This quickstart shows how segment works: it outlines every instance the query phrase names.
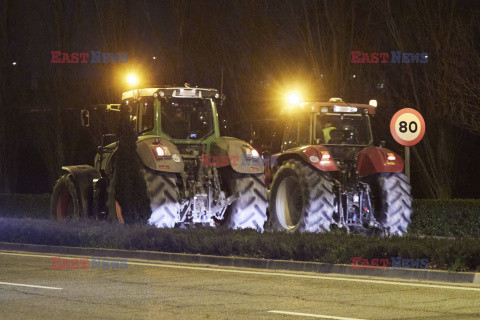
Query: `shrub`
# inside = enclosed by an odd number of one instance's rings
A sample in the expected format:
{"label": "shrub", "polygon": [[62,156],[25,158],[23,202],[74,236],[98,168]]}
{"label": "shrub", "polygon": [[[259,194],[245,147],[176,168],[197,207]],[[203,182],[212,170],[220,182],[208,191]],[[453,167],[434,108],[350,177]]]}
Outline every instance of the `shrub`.
{"label": "shrub", "polygon": [[131,225],[111,224],[105,221],[78,221],[56,222],[50,220],[34,219],[0,218],[0,241],[38,244],[123,249],[208,254],[226,256],[235,256],[333,263],[351,264],[351,257],[361,257],[366,259],[400,257],[411,259],[429,259],[429,268],[457,271],[480,271],[480,242],[474,238],[445,239],[411,236],[386,238],[347,234],[290,234],[277,232],[260,234],[252,230],[220,230],[209,228],[187,229],[160,229],[147,225]]}
{"label": "shrub", "polygon": [[414,200],[414,210],[412,216],[412,224],[410,225],[409,232],[432,236],[455,237],[461,237],[468,236],[480,238],[480,200],[458,199],[452,200]]}
{"label": "shrub", "polygon": [[50,194],[0,194],[0,217],[21,217],[44,218],[49,218],[50,198]]}
{"label": "shrub", "polygon": [[[471,237],[480,238],[480,200],[457,199],[449,200],[427,200],[422,199],[414,201],[413,205],[414,209],[412,216],[412,222],[409,228],[409,233],[415,235],[421,235],[445,237]],[[40,195],[26,195],[18,194],[14,195],[4,194],[0,194],[0,217],[16,217],[49,218],[50,195],[46,194]],[[148,208],[139,211],[150,210]],[[284,251],[289,249],[281,249]]]}

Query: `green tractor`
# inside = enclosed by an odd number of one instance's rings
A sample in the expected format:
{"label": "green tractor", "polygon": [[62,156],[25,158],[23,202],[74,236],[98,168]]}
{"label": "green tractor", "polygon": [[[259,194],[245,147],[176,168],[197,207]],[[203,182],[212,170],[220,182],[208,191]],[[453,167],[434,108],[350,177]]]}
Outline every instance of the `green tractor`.
{"label": "green tractor", "polygon": [[[263,232],[267,216],[267,195],[264,183],[264,168],[259,153],[245,141],[230,137],[221,137],[217,109],[222,105],[224,98],[217,90],[185,87],[140,88],[123,93],[121,105],[105,105],[108,111],[128,110],[131,122],[138,134],[136,151],[141,162],[152,213],[149,223],[159,227],[186,227],[198,225],[236,229],[250,228]],[[104,219],[128,223],[133,220],[124,214],[115,193],[114,173],[116,169],[116,155],[118,142],[99,147],[93,166],[83,165],[62,167],[64,173],[57,182],[53,190],[52,201],[52,215],[56,220],[85,218]],[[82,110],[82,123],[89,125],[89,110]]]}

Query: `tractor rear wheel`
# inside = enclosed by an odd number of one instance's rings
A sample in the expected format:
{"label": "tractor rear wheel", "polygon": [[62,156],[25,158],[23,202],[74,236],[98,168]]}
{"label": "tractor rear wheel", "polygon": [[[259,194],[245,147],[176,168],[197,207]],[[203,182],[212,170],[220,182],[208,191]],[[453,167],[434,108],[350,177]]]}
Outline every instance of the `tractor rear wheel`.
{"label": "tractor rear wheel", "polygon": [[260,232],[264,232],[264,226],[267,219],[267,194],[265,186],[265,178],[263,174],[242,174],[234,171],[230,167],[223,175],[223,180],[231,195],[237,193],[239,197],[230,205],[226,212],[224,222],[221,224],[229,229],[254,229]]}
{"label": "tractor rear wheel", "polygon": [[172,173],[158,172],[145,168],[144,171],[144,177],[147,184],[147,191],[150,199],[150,203],[152,214],[148,221],[157,227],[162,228],[173,228],[178,221],[179,223],[179,211],[180,207],[179,200],[179,190],[176,184],[177,180],[176,174]]}
{"label": "tractor rear wheel", "polygon": [[379,222],[383,224],[387,229],[389,235],[396,235],[401,236],[405,234],[411,221],[410,217],[412,213],[412,204],[411,187],[407,180],[407,177],[402,173],[379,173],[367,178],[373,193],[373,197],[374,213]]}
{"label": "tractor rear wheel", "polygon": [[333,220],[333,215],[335,211],[333,186],[332,182],[326,173],[318,171],[309,165],[297,160],[289,160],[279,168],[274,177],[270,194],[270,224],[274,230],[292,232],[298,231],[303,232],[325,232],[330,231],[330,226]]}
{"label": "tractor rear wheel", "polygon": [[51,217],[57,221],[63,220],[78,219],[83,216],[81,207],[81,203],[73,178],[71,174],[63,174],[60,178],[56,183],[53,190],[51,201]]}

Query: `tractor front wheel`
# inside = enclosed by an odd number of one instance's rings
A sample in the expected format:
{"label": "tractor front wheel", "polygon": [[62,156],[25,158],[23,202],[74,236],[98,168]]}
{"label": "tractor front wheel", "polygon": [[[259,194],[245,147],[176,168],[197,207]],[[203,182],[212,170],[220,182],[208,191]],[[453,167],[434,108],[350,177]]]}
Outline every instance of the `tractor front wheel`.
{"label": "tractor front wheel", "polygon": [[274,230],[292,232],[298,231],[303,232],[325,232],[330,231],[330,226],[333,220],[335,195],[333,191],[333,184],[326,173],[318,171],[311,166],[298,160],[289,160],[279,168],[274,177],[270,194],[270,224]]}
{"label": "tractor front wheel", "polygon": [[82,216],[81,203],[73,178],[70,174],[64,174],[56,183],[53,190],[51,201],[51,217],[56,220],[65,220],[78,219]]}

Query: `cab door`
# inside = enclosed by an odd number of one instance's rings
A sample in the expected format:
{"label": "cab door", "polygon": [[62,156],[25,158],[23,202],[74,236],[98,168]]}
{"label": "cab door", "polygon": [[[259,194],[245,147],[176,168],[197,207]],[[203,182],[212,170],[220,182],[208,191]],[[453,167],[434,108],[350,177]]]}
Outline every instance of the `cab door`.
{"label": "cab door", "polygon": [[292,121],[289,122],[284,132],[284,136],[281,148],[282,153],[283,152],[289,149],[302,146],[311,145],[312,141],[312,118],[309,113],[300,113],[292,117]]}

